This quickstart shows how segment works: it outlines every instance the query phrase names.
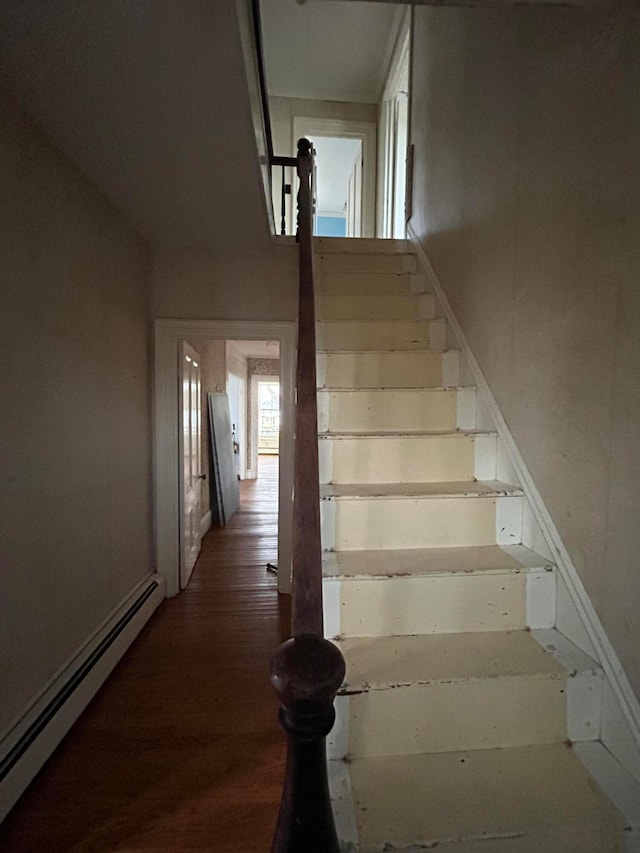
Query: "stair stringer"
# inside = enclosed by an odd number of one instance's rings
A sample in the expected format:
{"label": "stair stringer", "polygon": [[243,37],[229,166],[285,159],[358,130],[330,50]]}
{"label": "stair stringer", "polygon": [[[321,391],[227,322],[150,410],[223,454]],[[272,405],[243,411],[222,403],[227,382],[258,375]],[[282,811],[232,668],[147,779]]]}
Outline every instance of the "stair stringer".
{"label": "stair stringer", "polygon": [[477,388],[478,403],[476,428],[492,428],[498,435],[498,478],[519,484],[524,494],[522,543],[555,563],[557,568],[556,617],[555,628],[601,665],[604,673],[600,741],[636,782],[640,782],[640,704],[548,510],[502,414],[496,400],[456,317],[435,271],[414,230],[407,224],[408,235],[417,254],[418,272],[424,275],[437,300],[437,316],[445,316],[448,321],[448,329],[460,351],[471,381]]}

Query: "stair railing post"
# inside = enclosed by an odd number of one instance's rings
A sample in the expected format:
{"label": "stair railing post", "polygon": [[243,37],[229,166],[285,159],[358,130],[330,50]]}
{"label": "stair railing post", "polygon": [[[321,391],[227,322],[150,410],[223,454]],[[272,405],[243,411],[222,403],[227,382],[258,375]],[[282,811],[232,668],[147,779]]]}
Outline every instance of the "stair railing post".
{"label": "stair railing post", "polygon": [[313,209],[312,190],[313,156],[310,140],[302,139],[298,142],[297,166],[299,179],[298,211],[299,273],[300,277],[296,387],[292,620],[293,637],[277,649],[272,660],[272,682],[281,700],[280,721],[288,736],[286,773],[279,815],[271,853],[338,853],[339,847],[328,786],[325,740],[335,721],[334,700],[346,674],[344,659],[338,648],[323,637],[322,584],[316,382],[315,309],[313,272],[312,217]]}
{"label": "stair railing post", "polygon": [[344,660],[338,648],[326,639],[312,635],[303,635],[285,642],[276,652],[272,661],[272,682],[281,699],[280,721],[288,736],[286,773],[279,815],[272,847],[272,853],[338,853],[339,845],[335,827],[328,785],[325,738],[332,728],[335,719],[334,700],[345,674]]}

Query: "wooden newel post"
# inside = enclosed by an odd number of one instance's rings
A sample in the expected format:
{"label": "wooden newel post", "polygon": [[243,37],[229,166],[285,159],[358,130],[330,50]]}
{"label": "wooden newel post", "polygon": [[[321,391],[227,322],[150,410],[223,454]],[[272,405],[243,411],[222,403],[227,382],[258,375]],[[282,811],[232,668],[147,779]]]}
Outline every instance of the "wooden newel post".
{"label": "wooden newel post", "polygon": [[345,667],[343,656],[337,647],[327,640],[314,635],[302,635],[287,641],[277,649],[272,659],[272,682],[281,699],[280,721],[288,735],[286,775],[279,815],[272,847],[272,853],[338,853],[339,849],[328,788],[325,740],[335,721],[334,698],[344,679]]}

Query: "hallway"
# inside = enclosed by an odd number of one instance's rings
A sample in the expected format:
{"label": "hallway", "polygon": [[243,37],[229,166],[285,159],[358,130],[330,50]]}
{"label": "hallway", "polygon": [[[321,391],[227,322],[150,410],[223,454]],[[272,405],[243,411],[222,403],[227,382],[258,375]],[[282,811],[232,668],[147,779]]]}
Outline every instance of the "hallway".
{"label": "hallway", "polygon": [[276,575],[266,572],[266,563],[277,561],[277,458],[261,457],[259,480],[241,482],[241,508],[225,529],[208,531],[188,590],[163,604],[79,721],[0,828],[0,851],[51,853],[66,851],[259,851],[268,850],[276,818],[284,769],[285,741],[277,721],[277,699],[269,683],[269,657],[289,631],[289,598],[278,600]]}

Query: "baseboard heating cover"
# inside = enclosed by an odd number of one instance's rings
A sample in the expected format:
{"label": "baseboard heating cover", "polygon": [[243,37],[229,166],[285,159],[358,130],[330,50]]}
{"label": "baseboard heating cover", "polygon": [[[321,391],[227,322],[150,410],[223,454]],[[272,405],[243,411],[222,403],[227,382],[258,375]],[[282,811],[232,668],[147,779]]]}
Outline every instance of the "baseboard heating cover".
{"label": "baseboard heating cover", "polygon": [[0,742],[0,821],[3,819],[83,711],[164,598],[164,578],[158,575],[151,575],[138,585],[110,615],[96,632],[58,672],[44,690],[12,726]]}

